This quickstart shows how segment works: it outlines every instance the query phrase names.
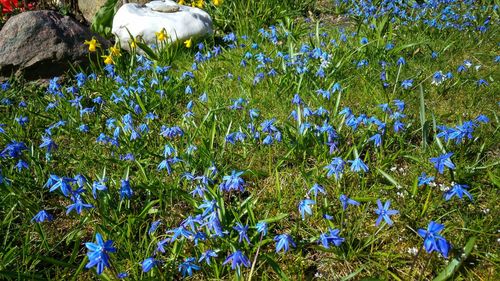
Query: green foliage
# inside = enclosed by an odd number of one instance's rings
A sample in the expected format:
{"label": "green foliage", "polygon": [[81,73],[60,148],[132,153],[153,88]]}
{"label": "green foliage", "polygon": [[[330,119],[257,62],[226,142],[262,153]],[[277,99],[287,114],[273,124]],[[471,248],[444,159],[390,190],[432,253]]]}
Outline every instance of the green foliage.
{"label": "green foliage", "polygon": [[111,33],[113,18],[116,12],[117,3],[122,0],[107,0],[105,4],[99,9],[95,16],[91,25],[92,30],[104,36],[108,37],[112,35]]}

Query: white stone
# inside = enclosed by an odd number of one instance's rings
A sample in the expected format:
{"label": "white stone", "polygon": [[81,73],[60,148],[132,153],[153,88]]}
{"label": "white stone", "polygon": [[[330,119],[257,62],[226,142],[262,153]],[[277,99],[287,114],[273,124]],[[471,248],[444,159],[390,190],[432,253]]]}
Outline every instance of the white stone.
{"label": "white stone", "polygon": [[130,34],[135,38],[139,36],[148,45],[156,43],[156,33],[164,29],[168,36],[167,41],[170,43],[178,41],[184,41],[193,38],[203,37],[212,33],[212,20],[208,13],[198,8],[180,5],[173,1],[167,0],[162,1],[153,1],[144,5],[137,4],[133,3],[124,5],[119,9],[114,17],[112,31],[120,43],[122,48],[129,50]]}

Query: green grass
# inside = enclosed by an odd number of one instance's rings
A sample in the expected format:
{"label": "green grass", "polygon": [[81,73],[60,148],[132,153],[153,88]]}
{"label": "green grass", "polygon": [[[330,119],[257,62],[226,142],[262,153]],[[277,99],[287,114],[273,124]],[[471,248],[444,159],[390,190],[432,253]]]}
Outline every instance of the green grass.
{"label": "green grass", "polygon": [[[134,91],[119,104],[112,103],[112,96],[119,93],[119,85],[96,63],[92,70],[98,76],[79,89],[82,108],[96,106],[95,113],[83,115],[67,101],[76,98],[64,88],[76,84],[71,72],[61,81],[64,99],[47,93],[45,87],[14,78],[10,90],[0,91],[1,99],[9,98],[13,105],[0,104],[0,124],[6,124],[0,138],[1,149],[13,140],[25,142],[27,148],[21,156],[30,168],[19,172],[14,167],[18,160],[7,157],[0,159],[2,176],[12,181],[0,185],[0,279],[114,279],[117,272],[128,272],[132,279],[179,279],[178,265],[187,257],[198,257],[207,249],[218,250],[218,256],[211,266],[203,264],[192,280],[206,279],[359,280],[366,277],[387,280],[428,280],[437,277],[448,265],[459,264],[449,277],[459,280],[495,280],[499,278],[498,206],[500,181],[499,164],[499,64],[493,61],[500,54],[497,11],[486,10],[494,15],[490,29],[484,33],[473,31],[439,31],[421,24],[400,25],[380,19],[373,22],[375,30],[355,18],[353,24],[340,28],[330,22],[306,21],[302,18],[313,5],[292,9],[294,1],[227,1],[220,7],[206,6],[215,19],[216,37],[205,40],[202,54],[208,54],[218,43],[224,47],[221,54],[198,64],[193,79],[182,79],[184,71],[191,71],[197,48],[185,49],[182,45],[168,46],[156,52],[152,70],[134,71],[141,64],[135,57],[124,53],[116,60],[116,74],[136,90],[143,77],[145,92]],[[153,255],[157,242],[170,236],[166,231],[175,228],[190,215],[200,214],[201,200],[190,195],[194,187],[180,176],[185,172],[208,176],[214,162],[219,172],[207,189],[206,198],[218,201],[221,222],[228,234],[223,238],[206,240],[197,246],[186,238],[165,246],[166,253],[155,256],[163,263],[148,273],[143,273],[139,263]],[[290,103],[296,92],[313,111],[321,106],[330,112],[326,121],[338,132],[338,149],[330,156],[325,135],[298,132],[299,125],[289,114],[298,107]],[[88,180],[82,197],[95,208],[65,215],[70,199],[44,188],[50,174],[71,177],[82,173]],[[84,242],[95,241],[96,232],[113,241],[118,252],[109,255],[113,266],[101,275],[84,268],[88,261]],[[122,118],[127,112],[133,116],[135,126],[147,122],[150,132],[131,142],[129,131],[120,133],[120,147],[95,142],[100,132],[112,137],[113,131],[106,128],[107,118],[115,118],[117,126],[124,128]],[[424,240],[415,233],[432,220],[445,224],[442,234],[453,246],[449,258],[420,249]],[[310,58],[308,72],[300,75],[278,52],[301,61],[303,43],[331,54],[324,78],[315,77],[320,61]],[[489,116],[490,122],[476,127],[472,137],[459,144],[436,137],[438,125],[453,127],[481,115]],[[367,114],[388,123],[381,148],[367,141],[377,130],[375,124],[352,130],[340,112],[347,105],[356,116]],[[327,178],[325,168],[335,156],[352,161],[358,155],[370,169],[367,173],[350,172],[348,163],[341,179]],[[284,140],[268,145],[262,145],[263,137],[254,141],[247,126],[251,121],[259,131],[262,121],[274,118]],[[395,133],[392,127],[394,121],[377,106],[397,99],[405,100],[404,131]],[[392,225],[375,226],[376,199],[392,201],[391,209],[400,210]],[[313,215],[302,219],[297,206],[314,183],[322,184],[327,194],[314,197]],[[243,250],[252,263],[258,252],[254,268],[241,268],[240,274],[221,263],[235,249]],[[245,192],[220,192],[219,185],[232,170],[244,171]],[[183,162],[173,165],[172,175],[157,170],[166,143],[175,148]],[[442,188],[454,183],[467,184],[474,199],[444,200]],[[316,239],[330,227],[340,229],[345,242],[340,246],[324,249]],[[291,234],[298,247],[285,254],[275,254],[274,235],[283,233]],[[438,174],[429,159],[450,151],[457,169]],[[61,119],[68,123],[52,130],[52,138],[58,146],[48,159],[41,145],[46,128]],[[232,228],[237,221],[249,225],[250,245],[238,242],[238,235]],[[184,136],[170,140],[160,136],[161,125],[182,127]],[[130,200],[119,199],[120,181],[129,178],[134,194]],[[430,84],[435,71],[452,72],[454,77],[437,86]],[[43,208],[54,216],[53,222],[31,223],[31,218]],[[227,134],[238,131],[248,134],[245,142],[233,145],[225,141]],[[436,177],[435,186],[417,187],[417,178],[423,172]],[[97,200],[92,197],[92,182],[104,178],[109,192],[99,192]],[[332,94],[329,100],[316,94],[317,89],[330,89],[337,81],[344,90]],[[362,203],[343,211],[338,198],[342,193]],[[276,25],[277,39],[274,43],[260,35],[261,26],[270,32],[269,25]],[[254,227],[261,220],[269,220],[269,235],[261,238]],[[221,39],[230,30],[239,37],[235,49]],[[278,73],[254,84],[255,75],[272,69]],[[154,66],[171,66],[165,81],[154,70]],[[334,7],[323,3],[319,17],[333,16]],[[380,61],[385,61],[388,87],[382,87]],[[299,120],[321,126],[325,118],[310,116]],[[228,109],[238,97],[247,101],[242,110]],[[157,219],[163,222],[153,236],[147,234],[150,224]],[[457,73],[457,66],[469,59],[474,65],[463,73]],[[261,68],[255,56],[260,53],[273,60]],[[194,101],[192,118],[183,117],[189,100]],[[22,115],[30,118],[24,128],[14,120]],[[136,160],[122,161],[118,156],[133,152]],[[260,115],[253,122],[247,111],[258,108]],[[401,82],[406,79],[414,79],[410,89],[402,89]],[[88,133],[79,132],[78,127],[85,122],[91,128]],[[154,112],[159,119],[145,121],[146,112]],[[363,58],[370,63],[360,69],[355,65]],[[91,99],[103,97],[105,104],[95,105]],[[191,144],[198,148],[192,155],[185,152]],[[49,102],[58,102],[57,108],[46,111]],[[197,99],[204,92],[209,100],[205,104]],[[477,86],[478,79],[485,79],[489,86]],[[395,63],[403,56],[407,63],[400,67]],[[188,84],[193,90],[193,95],[184,94]],[[384,48],[391,41],[396,47],[389,51]],[[149,87],[154,78],[159,80],[159,85]],[[239,65],[243,58],[249,63],[245,68]],[[368,44],[359,44],[362,37],[368,38]],[[340,40],[341,34],[347,34],[347,42]],[[333,216],[331,220],[323,219],[324,213]],[[133,113],[137,104],[143,113]],[[16,105],[26,100],[25,109]],[[164,99],[155,91],[164,90]],[[248,51],[254,58],[244,58]]]}

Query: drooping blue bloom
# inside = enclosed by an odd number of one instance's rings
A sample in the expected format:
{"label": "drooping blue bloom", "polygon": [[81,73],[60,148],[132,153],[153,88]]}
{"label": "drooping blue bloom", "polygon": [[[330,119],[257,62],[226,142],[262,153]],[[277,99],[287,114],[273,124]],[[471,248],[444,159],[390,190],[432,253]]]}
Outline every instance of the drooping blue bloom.
{"label": "drooping blue bloom", "polygon": [[81,213],[84,209],[88,209],[93,208],[93,205],[86,203],[85,202],[82,197],[78,194],[75,195],[70,197],[73,202],[73,204],[70,204],[67,208],[66,214],[68,214],[72,211],[74,210],[78,213],[76,214],[81,214]]}
{"label": "drooping blue bloom", "polygon": [[244,240],[249,244],[251,244],[249,239],[247,233],[249,227],[248,225],[244,225],[238,222],[237,222],[233,229],[237,231],[239,236],[239,243],[240,243]]}
{"label": "drooping blue bloom", "polygon": [[236,250],[235,252],[229,255],[223,263],[223,265],[225,265],[229,263],[231,263],[231,269],[233,270],[237,269],[239,270],[242,265],[246,267],[250,267],[250,262],[248,258],[239,250]]}
{"label": "drooping blue bloom", "polygon": [[197,271],[201,269],[200,268],[199,266],[195,264],[195,258],[191,257],[187,258],[179,265],[179,271],[182,273],[183,277],[186,277],[187,275],[192,276],[193,272],[193,271]]}
{"label": "drooping blue bloom", "polygon": [[413,79],[406,79],[408,80],[403,80],[401,84],[401,87],[404,89],[408,89],[412,87],[413,85]]}
{"label": "drooping blue bloom", "polygon": [[237,171],[233,170],[230,175],[226,176],[223,177],[223,181],[220,185],[219,188],[220,186],[221,191],[225,191],[228,192],[232,190],[236,190],[242,192],[244,191],[245,183],[245,182],[240,176],[245,172],[241,171]]}
{"label": "drooping blue bloom", "polygon": [[444,168],[447,167],[452,170],[455,169],[455,165],[454,164],[451,160],[450,157],[454,154],[451,152],[440,155],[441,156],[430,158],[430,162],[434,164],[434,166],[438,171],[441,174],[445,173],[444,172]]}
{"label": "drooping blue bloom", "polygon": [[318,194],[319,193],[326,194],[326,193],[323,187],[320,185],[316,183],[315,183],[308,192],[308,194],[313,193],[316,198]]}
{"label": "drooping blue bloom", "polygon": [[157,246],[155,250],[155,252],[159,252],[164,253],[166,252],[164,246],[168,244],[171,241],[170,238],[166,238],[166,239],[161,240],[157,242]]}
{"label": "drooping blue bloom", "polygon": [[378,209],[375,210],[375,212],[378,216],[377,220],[376,221],[376,226],[380,226],[379,225],[382,220],[383,219],[387,224],[391,226],[393,222],[390,217],[390,216],[395,215],[399,213],[399,211],[395,210],[390,210],[389,208],[391,203],[388,199],[383,206],[381,202],[378,198],[377,201]]}
{"label": "drooping blue bloom", "polygon": [[350,160],[347,162],[351,163],[351,168],[350,166],[351,171],[356,172],[361,172],[359,171],[366,172],[369,170],[369,169],[367,165],[358,157],[357,158],[353,160]]}
{"label": "drooping blue bloom", "polygon": [[294,248],[296,247],[296,245],[293,240],[291,236],[288,234],[279,234],[281,235],[276,235],[274,238],[275,243],[276,241],[276,253],[280,252],[282,250],[286,253],[290,248],[290,246]]}
{"label": "drooping blue bloom", "polygon": [[301,201],[300,202],[298,208],[303,220],[305,219],[305,215],[308,214],[308,215],[312,215],[312,212],[311,205],[313,205],[317,203],[313,200],[309,199],[305,199]]}
{"label": "drooping blue bloom", "polygon": [[31,220],[31,222],[35,222],[40,223],[46,221],[51,221],[53,220],[53,216],[51,214],[44,210],[40,210]]}
{"label": "drooping blue bloom", "polygon": [[320,235],[318,242],[323,245],[324,248],[329,249],[331,244],[332,244],[338,247],[339,246],[345,241],[345,238],[343,238],[338,235],[340,231],[341,230],[335,229],[333,229],[329,228],[329,231]]}
{"label": "drooping blue bloom", "polygon": [[148,231],[149,236],[150,235],[154,233],[157,229],[161,223],[161,220],[157,220],[152,222],[150,227]]}
{"label": "drooping blue bloom", "polygon": [[380,147],[382,141],[382,137],[380,133],[376,133],[376,134],[369,138],[368,141],[373,141],[373,142],[376,147]]}
{"label": "drooping blue bloom", "polygon": [[64,196],[68,197],[72,191],[71,185],[69,185],[75,181],[73,178],[61,177],[59,177],[56,175],[51,174],[46,184],[45,183],[45,187],[49,188],[49,192],[52,192],[58,189],[60,189]]}
{"label": "drooping blue bloom", "polygon": [[145,259],[141,264],[143,272],[147,273],[148,272],[154,267],[158,264],[158,261],[152,257]]}
{"label": "drooping blue bloom", "polygon": [[95,266],[97,267],[97,274],[101,274],[106,267],[111,267],[109,258],[108,253],[112,253],[116,252],[116,248],[112,247],[113,241],[111,240],[103,241],[101,234],[97,233],[96,236],[96,243],[89,242],[85,243],[86,248],[89,250],[87,254],[89,261],[85,266],[87,269],[91,268]]}
{"label": "drooping blue bloom", "polygon": [[28,163],[27,164],[24,160],[20,159],[16,165],[15,164],[15,168],[19,171],[17,172],[21,172],[23,169],[27,169],[29,168]]}
{"label": "drooping blue bloom", "polygon": [[335,179],[338,180],[342,175],[344,170],[345,162],[340,157],[336,157],[332,159],[332,160],[328,165],[323,168],[328,171],[327,174],[328,179],[330,176],[335,175]]}
{"label": "drooping blue bloom", "polygon": [[428,185],[434,181],[435,177],[431,176],[428,177],[425,172],[421,172],[423,173],[418,177],[418,186]]}
{"label": "drooping blue bloom", "polygon": [[261,234],[262,236],[266,236],[268,232],[268,226],[267,222],[263,221],[259,221],[256,225],[257,232]]}
{"label": "drooping blue bloom", "polygon": [[418,229],[418,235],[424,239],[424,246],[425,250],[429,253],[436,251],[442,254],[446,259],[448,256],[448,254],[451,247],[448,241],[443,237],[439,233],[444,229],[444,225],[431,221],[428,226],[427,230],[423,229]]}
{"label": "drooping blue bloom", "polygon": [[466,190],[470,187],[468,185],[462,184],[454,184],[449,190],[444,193],[444,197],[446,201],[449,201],[453,196],[457,196],[460,199],[464,198],[463,197],[463,195],[466,195],[471,201],[473,200],[472,195]]}
{"label": "drooping blue bloom", "polygon": [[133,194],[133,190],[131,188],[130,183],[128,179],[122,179],[121,181],[120,198],[122,201],[124,197],[125,198],[129,199],[131,198]]}
{"label": "drooping blue bloom", "polygon": [[342,205],[343,210],[346,210],[349,204],[350,205],[359,206],[360,204],[360,203],[350,198],[343,194],[341,194],[339,198],[340,201]]}
{"label": "drooping blue bloom", "polygon": [[203,261],[205,261],[207,265],[210,265],[211,261],[211,257],[212,258],[218,257],[217,253],[212,250],[206,250],[206,251],[202,253],[198,261],[200,264]]}

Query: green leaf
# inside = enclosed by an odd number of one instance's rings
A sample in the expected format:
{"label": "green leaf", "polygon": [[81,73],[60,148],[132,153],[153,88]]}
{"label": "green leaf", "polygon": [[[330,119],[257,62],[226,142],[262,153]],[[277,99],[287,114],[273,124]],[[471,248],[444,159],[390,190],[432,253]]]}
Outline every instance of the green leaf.
{"label": "green leaf", "polygon": [[453,276],[455,274],[462,264],[464,260],[466,260],[470,254],[476,242],[477,237],[473,237],[469,239],[464,248],[464,253],[461,255],[460,259],[454,258],[447,266],[437,277],[432,280],[434,281],[443,281],[447,280]]}
{"label": "green leaf", "polygon": [[118,1],[119,0],[107,0],[106,2],[99,10],[96,14],[93,21],[91,25],[92,30],[105,36],[110,36],[111,32],[112,23],[115,12],[115,7]]}
{"label": "green leaf", "polygon": [[262,256],[275,272],[280,276],[280,280],[289,280],[289,279],[282,270],[273,258],[266,254],[262,255]]}

